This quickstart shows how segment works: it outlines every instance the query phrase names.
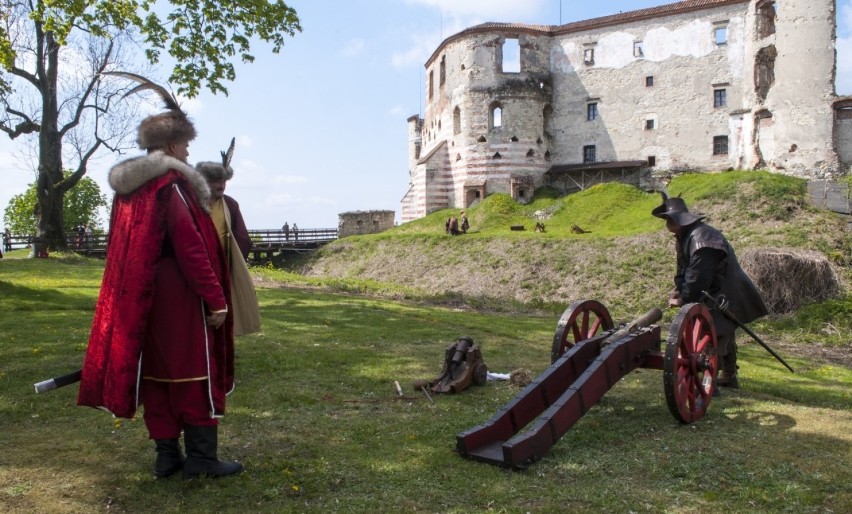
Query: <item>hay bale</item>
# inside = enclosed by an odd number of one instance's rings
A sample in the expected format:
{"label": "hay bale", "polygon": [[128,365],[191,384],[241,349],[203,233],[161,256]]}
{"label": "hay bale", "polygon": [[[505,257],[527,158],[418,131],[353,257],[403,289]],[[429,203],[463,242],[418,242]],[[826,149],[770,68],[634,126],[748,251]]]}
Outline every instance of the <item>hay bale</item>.
{"label": "hay bale", "polygon": [[762,248],[745,251],[739,259],[744,270],[751,278],[759,290],[770,312],[778,314],[791,312],[808,303],[824,301],[837,296],[842,292],[839,276],[827,258],[818,252],[795,249]]}
{"label": "hay bale", "polygon": [[509,381],[510,385],[517,387],[524,387],[530,384],[534,378],[533,374],[530,370],[523,368],[518,368],[510,373],[510,377]]}

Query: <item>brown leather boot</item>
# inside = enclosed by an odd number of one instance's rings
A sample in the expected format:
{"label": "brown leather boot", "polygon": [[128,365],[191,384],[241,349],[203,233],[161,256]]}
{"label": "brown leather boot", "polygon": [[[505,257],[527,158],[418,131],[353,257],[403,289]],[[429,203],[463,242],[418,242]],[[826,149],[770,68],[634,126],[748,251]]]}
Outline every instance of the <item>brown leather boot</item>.
{"label": "brown leather boot", "polygon": [[739,387],[738,380],[736,372],[730,373],[732,372],[723,371],[721,376],[717,377],[716,382],[717,386],[730,388],[733,389],[738,389]]}

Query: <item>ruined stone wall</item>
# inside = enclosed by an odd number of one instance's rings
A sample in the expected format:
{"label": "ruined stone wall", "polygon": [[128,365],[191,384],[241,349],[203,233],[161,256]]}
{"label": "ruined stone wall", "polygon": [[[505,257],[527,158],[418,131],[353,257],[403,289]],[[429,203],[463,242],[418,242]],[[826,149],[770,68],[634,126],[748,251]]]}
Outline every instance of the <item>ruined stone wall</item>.
{"label": "ruined stone wall", "polygon": [[[689,170],[764,169],[815,179],[843,170],[848,160],[847,124],[834,121],[834,84],[835,0],[719,0],[691,1],[556,27],[489,23],[474,27],[445,40],[426,64],[426,101],[421,136],[421,158],[412,164],[412,188],[403,200],[403,222],[420,217],[437,208],[469,206],[475,194],[507,193],[515,195],[526,190],[512,184],[543,185],[545,172],[553,166],[580,166],[584,163],[648,162],[650,170],[662,173]],[[518,42],[520,62],[518,69],[509,69],[508,42]],[[417,196],[416,208],[405,211],[413,196]]]}
{"label": "ruined stone wall", "polygon": [[[770,170],[807,178],[825,178],[838,171],[839,161],[834,148],[834,114],[832,105],[835,100],[835,32],[836,0],[778,0],[774,2],[753,2],[750,8],[754,15],[751,19],[752,59],[746,63],[746,69],[751,70],[754,88],[750,90],[752,115],[772,116],[771,137],[765,137],[762,128],[758,130],[763,163],[751,162],[755,167],[766,167]],[[774,33],[762,35],[758,27],[760,8],[774,3],[775,12]]]}
{"label": "ruined stone wall", "polygon": [[339,216],[338,233],[340,238],[355,235],[359,235],[379,233],[394,227],[394,221],[395,211],[378,210],[380,211],[355,211],[340,213]]}

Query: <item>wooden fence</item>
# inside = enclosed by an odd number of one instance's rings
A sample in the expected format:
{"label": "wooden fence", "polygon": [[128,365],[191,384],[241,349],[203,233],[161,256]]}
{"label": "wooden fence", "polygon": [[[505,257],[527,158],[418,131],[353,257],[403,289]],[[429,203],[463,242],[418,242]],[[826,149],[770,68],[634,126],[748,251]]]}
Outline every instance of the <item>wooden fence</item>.
{"label": "wooden fence", "polygon": [[[259,230],[249,230],[249,234],[253,244],[250,253],[250,258],[256,261],[269,260],[275,253],[309,251],[338,238],[338,229],[301,229],[297,231],[291,230],[287,233],[279,229]],[[85,255],[100,256],[105,255],[108,238],[108,234],[96,234],[81,236],[69,233],[67,237],[68,249]],[[12,235],[9,239],[9,245],[4,247],[14,250],[32,247],[33,236]]]}

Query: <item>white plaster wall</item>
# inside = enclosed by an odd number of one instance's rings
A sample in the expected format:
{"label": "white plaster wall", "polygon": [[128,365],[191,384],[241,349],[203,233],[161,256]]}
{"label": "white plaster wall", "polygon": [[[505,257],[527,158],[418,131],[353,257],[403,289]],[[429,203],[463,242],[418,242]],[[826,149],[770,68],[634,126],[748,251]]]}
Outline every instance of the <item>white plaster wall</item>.
{"label": "white plaster wall", "polygon": [[[598,160],[637,160],[653,155],[657,158],[657,168],[663,170],[702,169],[726,169],[732,167],[749,152],[742,137],[735,142],[729,113],[743,109],[743,61],[745,53],[745,20],[747,3],[713,10],[643,21],[621,26],[615,31],[602,30],[564,36],[555,41],[551,53],[551,67],[554,72],[554,107],[556,111],[554,137],[555,162],[569,164],[582,162],[582,146],[595,144]],[[713,136],[729,135],[729,156],[712,156]],[[716,45],[714,38],[714,23],[727,20],[727,45]],[[727,107],[717,109],[713,107],[714,84],[727,90]],[[590,100],[598,102],[599,120],[586,121],[586,105]],[[595,63],[590,67],[583,62],[583,50],[595,42]],[[633,57],[633,41],[643,41],[643,57]],[[644,130],[644,119],[655,118],[655,130]],[[654,87],[645,87],[646,76],[654,76]],[[743,127],[739,121],[736,130]]]}

